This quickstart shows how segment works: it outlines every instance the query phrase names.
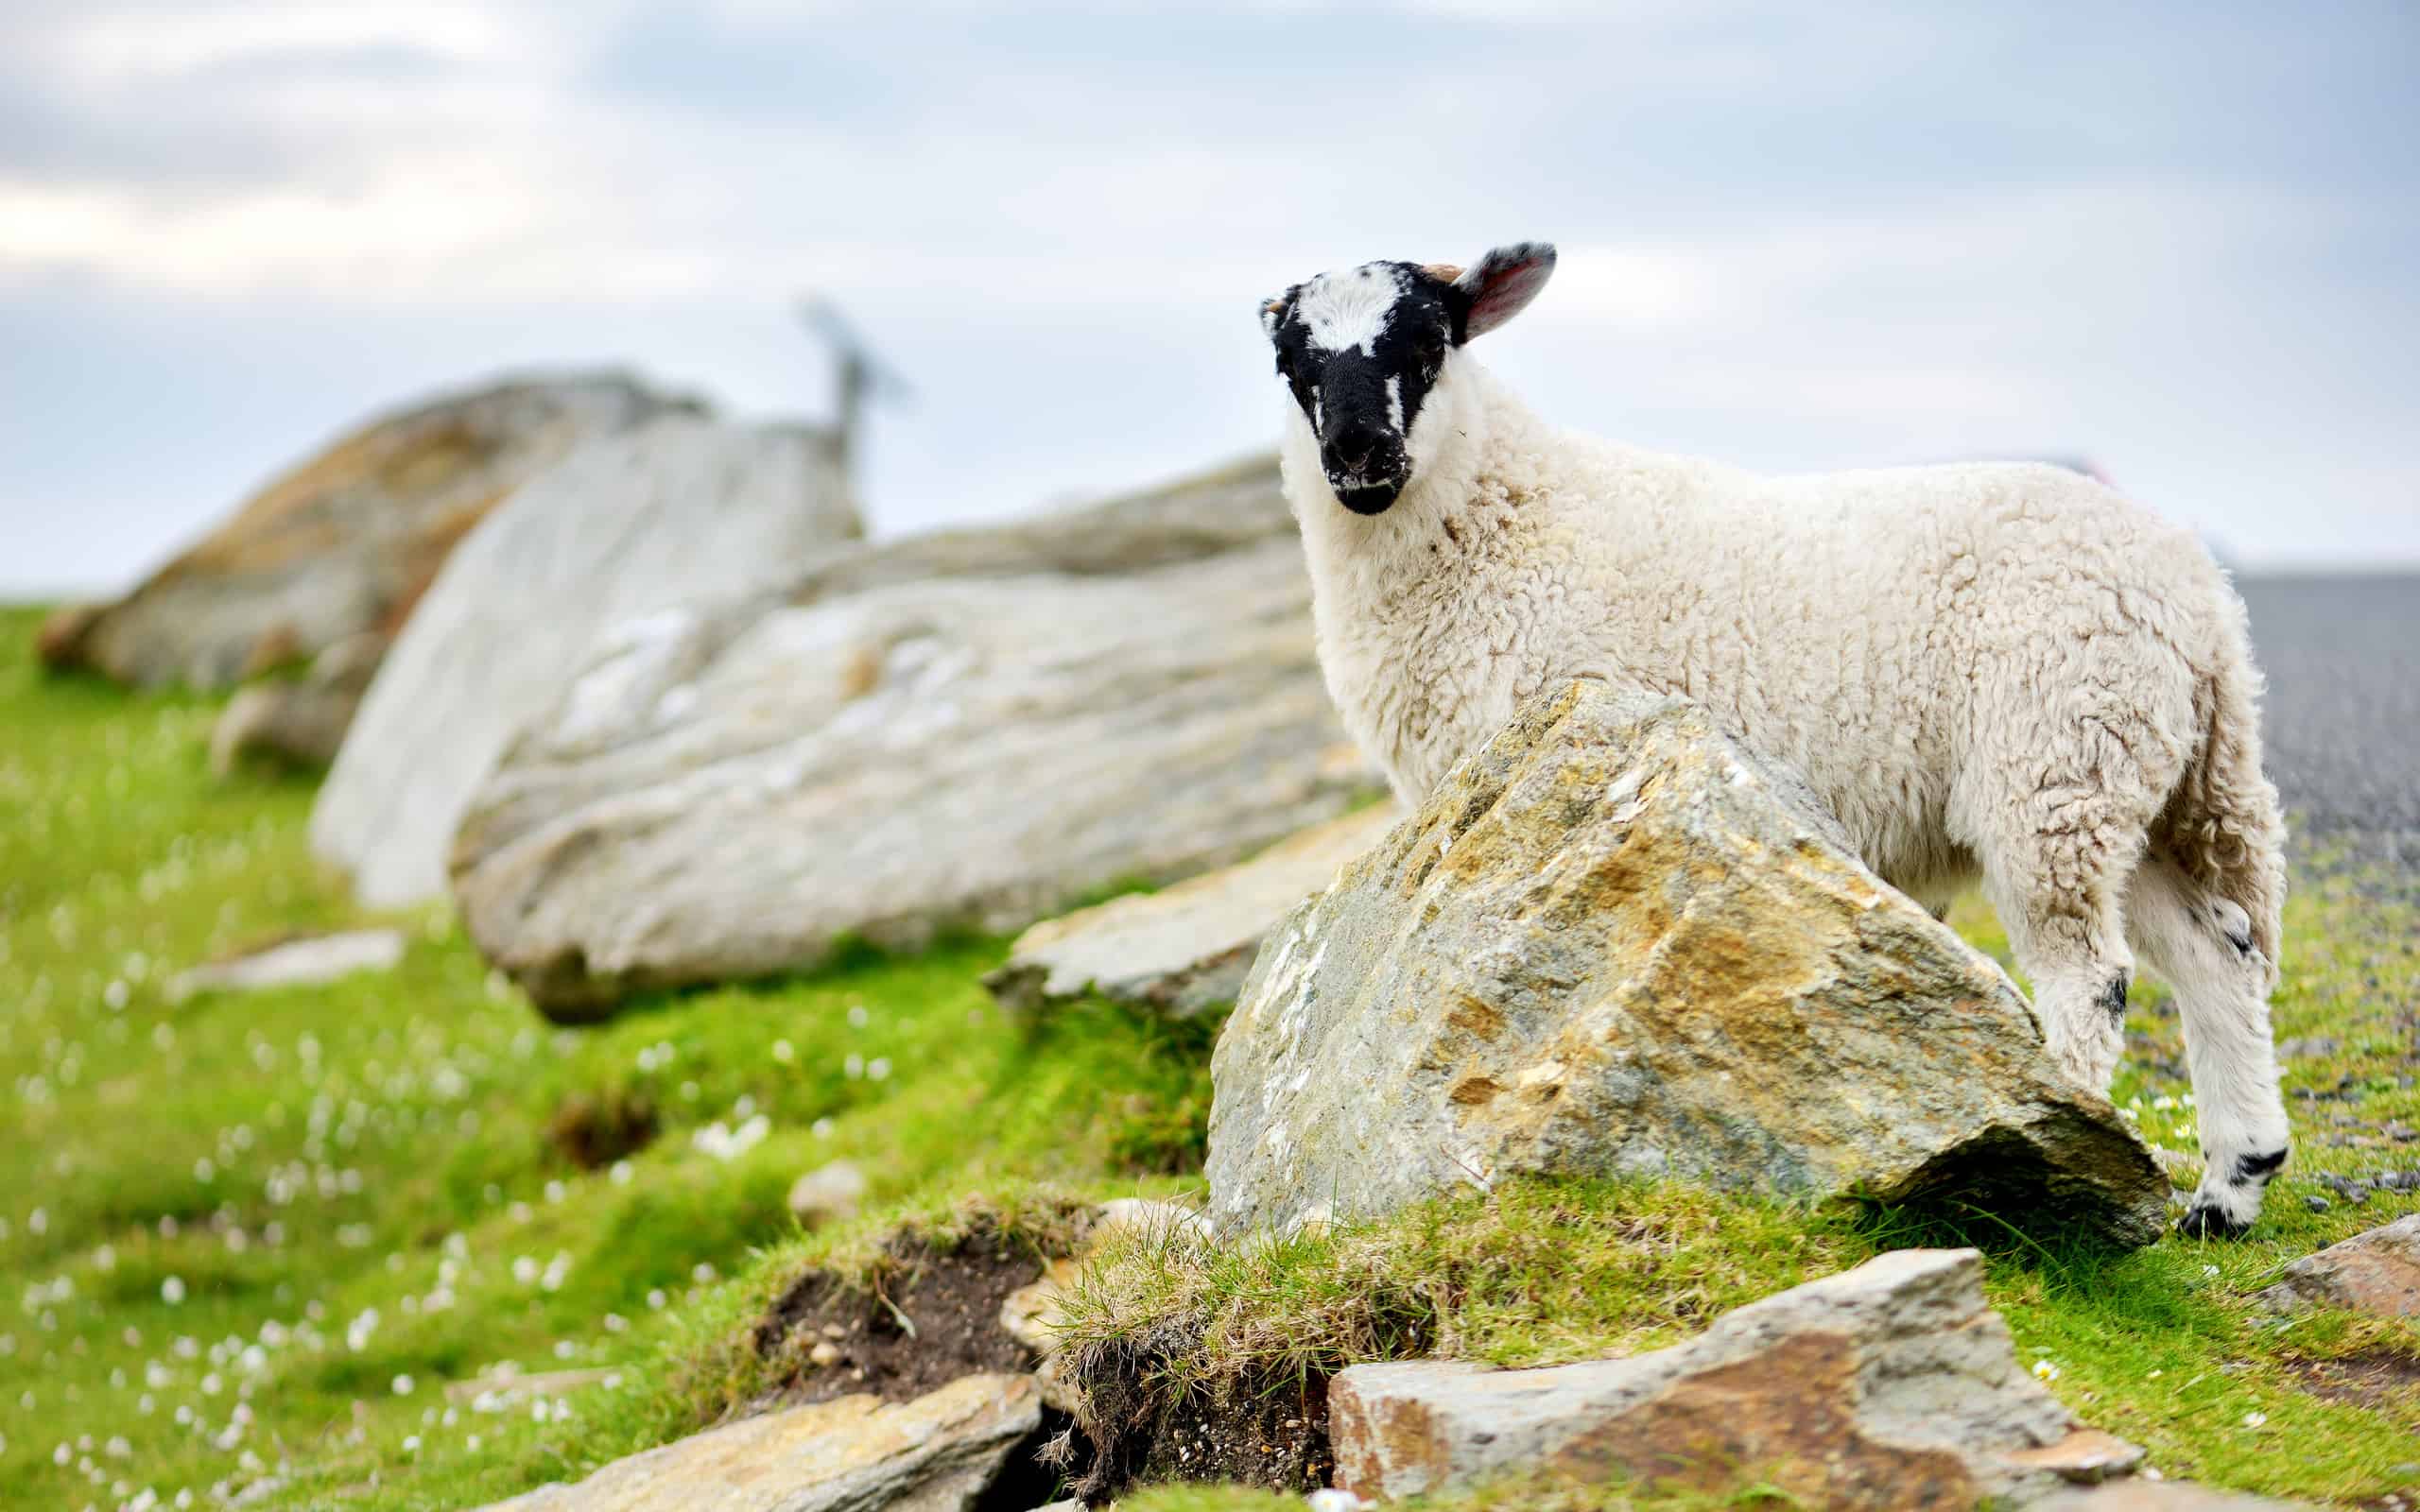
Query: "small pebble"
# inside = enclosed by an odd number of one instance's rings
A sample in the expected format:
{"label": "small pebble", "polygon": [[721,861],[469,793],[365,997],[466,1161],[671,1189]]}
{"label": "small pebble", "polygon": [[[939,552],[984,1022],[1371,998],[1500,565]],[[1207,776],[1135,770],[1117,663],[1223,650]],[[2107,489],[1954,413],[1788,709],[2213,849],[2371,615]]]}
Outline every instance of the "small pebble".
{"label": "small pebble", "polygon": [[2323,1213],[2329,1211],[2332,1205],[2327,1198],[2315,1194],[2305,1196],[2305,1204],[2308,1210],[2315,1213]]}

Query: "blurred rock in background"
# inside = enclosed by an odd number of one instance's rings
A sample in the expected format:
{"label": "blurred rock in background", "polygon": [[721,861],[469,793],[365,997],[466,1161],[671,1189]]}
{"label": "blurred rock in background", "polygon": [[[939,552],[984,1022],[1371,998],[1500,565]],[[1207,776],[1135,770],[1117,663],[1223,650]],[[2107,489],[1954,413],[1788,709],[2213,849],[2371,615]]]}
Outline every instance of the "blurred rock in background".
{"label": "blurred rock in background", "polygon": [[[786,592],[625,621],[609,632],[475,792],[453,848],[452,884],[472,937],[554,1017],[600,1017],[631,991],[813,968],[847,938],[909,950],[950,929],[1011,931],[1126,882],[1164,883],[1230,862],[1349,806],[1376,784],[1331,711],[1313,652],[1308,584],[1272,460],[1265,458],[1084,510],[837,552],[795,577]],[[425,760],[424,738],[394,741],[372,792]],[[369,710],[323,799],[323,819],[338,800],[372,724]]]}
{"label": "blurred rock in background", "polygon": [[62,609],[42,628],[39,652],[53,668],[90,670],[130,685],[221,688],[285,666],[306,662],[341,642],[368,631],[391,640],[457,543],[516,487],[584,440],[620,431],[666,413],[702,414],[700,401],[660,393],[619,372],[591,371],[517,379],[444,395],[373,420],[264,487],[219,527],[114,602]]}
{"label": "blurred rock in background", "polygon": [[584,445],[521,488],[456,550],[401,634],[365,696],[313,812],[313,845],[352,875],[358,897],[374,907],[414,902],[443,891],[447,848],[465,805],[520,727],[552,705],[601,630],[691,602],[761,591],[862,531],[831,432],[805,425],[736,426],[684,414]]}

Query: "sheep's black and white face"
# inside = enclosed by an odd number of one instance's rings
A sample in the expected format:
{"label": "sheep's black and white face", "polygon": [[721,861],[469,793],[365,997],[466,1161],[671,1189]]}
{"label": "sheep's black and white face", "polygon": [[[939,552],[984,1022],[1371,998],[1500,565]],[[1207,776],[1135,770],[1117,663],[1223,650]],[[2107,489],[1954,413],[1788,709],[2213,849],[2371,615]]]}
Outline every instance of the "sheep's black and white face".
{"label": "sheep's black and white face", "polygon": [[1276,366],[1318,442],[1323,471],[1339,501],[1357,513],[1378,514],[1392,505],[1412,479],[1417,453],[1413,440],[1420,416],[1454,352],[1467,340],[1507,320],[1534,297],[1552,270],[1555,250],[1544,243],[1528,243],[1494,249],[1469,271],[1445,266],[1380,261],[1318,276],[1263,303],[1262,321],[1276,352]]}

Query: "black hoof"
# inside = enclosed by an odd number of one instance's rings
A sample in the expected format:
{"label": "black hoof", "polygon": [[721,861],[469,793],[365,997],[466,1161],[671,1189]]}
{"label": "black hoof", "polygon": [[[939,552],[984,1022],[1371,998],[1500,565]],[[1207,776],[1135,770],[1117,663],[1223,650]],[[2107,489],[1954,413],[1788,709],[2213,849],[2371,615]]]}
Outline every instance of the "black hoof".
{"label": "black hoof", "polygon": [[2191,1206],[2179,1221],[2177,1227],[2179,1233],[2190,1238],[2234,1240],[2241,1238],[2249,1232],[2252,1225],[2249,1221],[2239,1221],[2230,1217],[2217,1206],[2196,1202]]}

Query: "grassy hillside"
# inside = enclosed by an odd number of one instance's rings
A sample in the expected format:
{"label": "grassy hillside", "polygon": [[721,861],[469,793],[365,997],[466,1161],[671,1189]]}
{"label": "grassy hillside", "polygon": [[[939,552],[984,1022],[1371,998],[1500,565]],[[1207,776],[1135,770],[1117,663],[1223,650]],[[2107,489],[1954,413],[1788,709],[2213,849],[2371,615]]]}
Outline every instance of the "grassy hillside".
{"label": "grassy hillside", "polygon": [[[210,1504],[213,1493],[272,1481],[265,1505],[429,1508],[475,1504],[695,1428],[767,1384],[744,1339],[766,1302],[807,1263],[853,1264],[905,1212],[949,1231],[975,1195],[1018,1223],[1047,1222],[1062,1198],[1187,1190],[1207,1109],[1207,1039],[1094,1007],[1027,1028],[1002,1021],[977,985],[1001,944],[961,940],[910,960],[862,957],[806,980],[662,1000],[596,1030],[552,1030],[489,975],[442,909],[397,918],[411,940],[401,969],[318,988],[169,1001],[175,970],[287,934],[363,921],[306,851],[307,785],[255,777],[217,785],[203,771],[211,702],[42,679],[29,660],[30,612],[0,611],[0,1264],[20,1305],[0,1321],[0,1506]],[[2300,1148],[2251,1244],[2169,1243],[2131,1257],[2001,1250],[1990,1281],[2027,1354],[2053,1364],[2056,1389],[2088,1419],[2149,1445],[2165,1472],[2353,1503],[2420,1481],[2410,1333],[2321,1318],[2268,1325],[2244,1301],[2284,1261],[2420,1205],[2411,1190],[2347,1203],[2318,1178],[2420,1167],[2411,1039],[2420,978],[2409,886],[2317,868],[2292,903],[2288,986],[2278,1001]],[[1846,1214],[1727,1203],[1688,1190],[1530,1184],[1244,1260],[1126,1267],[1088,1293],[1088,1327],[1165,1322],[1202,1341],[1183,1368],[1206,1391],[1255,1387],[1372,1354],[1432,1349],[1522,1364],[1669,1341],[1726,1306],[1913,1237]],[[2175,1022],[2145,993],[2118,1095],[2159,1143],[2192,1147]],[[800,1235],[783,1201],[797,1174],[845,1156],[871,1177],[867,1216],[839,1231]],[[602,1367],[604,1383],[546,1408],[493,1411],[443,1388],[508,1360],[526,1370]],[[1264,1504],[1239,1493],[1179,1490],[1135,1499],[1160,1510]]]}

